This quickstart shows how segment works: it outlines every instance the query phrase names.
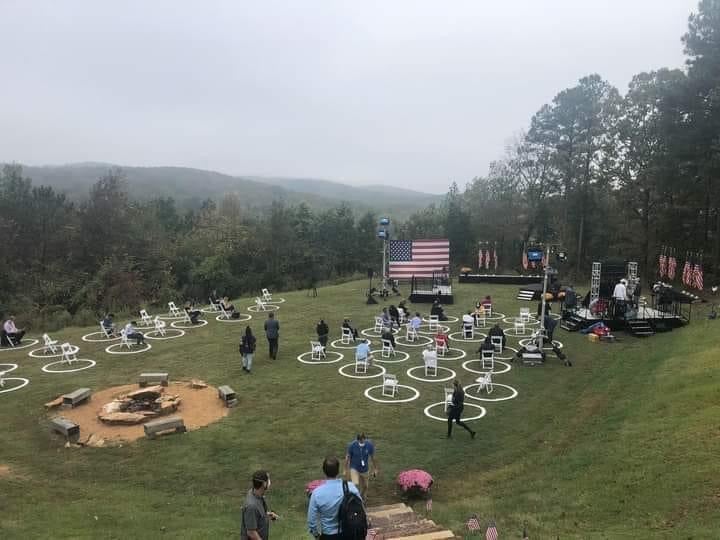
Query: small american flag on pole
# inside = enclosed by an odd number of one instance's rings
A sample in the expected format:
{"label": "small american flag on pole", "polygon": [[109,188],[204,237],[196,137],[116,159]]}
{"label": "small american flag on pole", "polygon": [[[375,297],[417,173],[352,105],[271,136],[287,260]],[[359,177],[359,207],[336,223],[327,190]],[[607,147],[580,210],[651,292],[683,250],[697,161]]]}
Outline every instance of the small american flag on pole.
{"label": "small american flag on pole", "polygon": [[491,521],[488,525],[488,527],[486,531],[486,540],[497,540],[498,538],[498,534],[496,526],[494,521]]}
{"label": "small american flag on pole", "polygon": [[433,277],[433,272],[449,269],[449,239],[438,239],[436,240],[391,240],[389,248],[389,277],[397,279],[409,279],[413,277]]}
{"label": "small american flag on pole", "polygon": [[494,269],[497,273],[498,266],[498,263],[497,250],[498,249],[494,248],[493,253]]}
{"label": "small american flag on pole", "polygon": [[478,268],[481,269],[482,269],[483,265],[483,256],[484,252],[482,248],[480,248],[478,254]]}
{"label": "small american flag on pole", "polygon": [[694,267],[693,274],[693,285],[697,290],[702,290],[704,285],[703,280],[703,273],[702,266],[697,262]]}
{"label": "small american flag on pole", "polygon": [[689,286],[690,284],[690,279],[692,272],[691,268],[691,264],[688,255],[688,257],[685,262],[682,275],[682,283]]}
{"label": "small american flag on pole", "polygon": [[669,257],[667,267],[667,276],[670,281],[675,279],[677,264],[677,260],[674,254]]}
{"label": "small american flag on pole", "polygon": [[468,531],[474,532],[482,530],[481,529],[481,528],[478,518],[476,514],[474,514],[467,520],[466,524]]}
{"label": "small american flag on pole", "polygon": [[661,253],[659,257],[659,275],[661,279],[667,275],[667,259],[665,254]]}

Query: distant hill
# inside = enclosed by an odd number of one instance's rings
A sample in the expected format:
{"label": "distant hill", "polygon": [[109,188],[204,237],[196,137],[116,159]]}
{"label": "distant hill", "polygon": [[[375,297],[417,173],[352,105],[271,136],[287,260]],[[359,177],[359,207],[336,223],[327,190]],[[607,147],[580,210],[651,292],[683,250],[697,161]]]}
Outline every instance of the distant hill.
{"label": "distant hill", "polygon": [[403,219],[411,213],[441,199],[442,196],[395,188],[387,188],[382,186],[358,187],[325,180],[284,178],[236,177],[212,171],[179,167],[128,167],[102,163],[79,163],[59,166],[23,166],[24,175],[32,179],[34,185],[48,185],[76,200],[81,200],[87,197],[91,186],[111,168],[118,167],[126,177],[129,194],[133,199],[147,199],[161,196],[174,198],[179,206],[185,208],[197,208],[203,200],[209,198],[219,200],[227,193],[236,193],[246,208],[260,208],[281,200],[289,204],[304,202],[314,209],[331,208],[345,202],[359,211],[372,210],[378,213],[386,213]]}

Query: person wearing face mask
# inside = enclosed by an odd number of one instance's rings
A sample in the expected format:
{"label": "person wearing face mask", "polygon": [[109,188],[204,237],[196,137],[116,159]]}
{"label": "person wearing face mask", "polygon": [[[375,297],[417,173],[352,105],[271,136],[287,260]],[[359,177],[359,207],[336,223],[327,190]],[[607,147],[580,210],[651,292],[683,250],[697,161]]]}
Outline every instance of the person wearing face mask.
{"label": "person wearing face mask", "polygon": [[252,477],[252,489],[249,490],[242,508],[241,529],[240,540],[269,540],[269,529],[270,521],[278,520],[278,515],[274,512],[268,511],[265,496],[271,485],[269,473],[261,470],[254,473]]}
{"label": "person wearing face mask", "polygon": [[350,481],[359,488],[362,500],[366,500],[366,495],[369,483],[369,470],[370,460],[372,460],[373,466],[373,477],[377,476],[378,470],[378,465],[374,454],[375,450],[374,445],[371,441],[367,439],[364,433],[361,433],[356,436],[356,440],[350,443],[348,447],[345,462],[345,466],[346,476],[349,471]]}

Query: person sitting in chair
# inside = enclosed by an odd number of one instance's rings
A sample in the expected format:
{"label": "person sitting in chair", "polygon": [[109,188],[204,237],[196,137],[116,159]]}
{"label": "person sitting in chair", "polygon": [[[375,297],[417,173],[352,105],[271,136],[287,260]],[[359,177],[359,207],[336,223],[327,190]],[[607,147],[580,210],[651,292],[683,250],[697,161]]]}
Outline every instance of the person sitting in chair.
{"label": "person sitting in chair", "polygon": [[344,328],[348,328],[350,331],[353,338],[353,341],[357,340],[358,336],[358,332],[357,329],[352,326],[351,325],[351,319],[347,318],[343,321],[342,327]]}
{"label": "person sitting in chair", "polygon": [[492,300],[490,295],[487,295],[482,301],[481,303],[483,307],[487,310],[492,308]]}
{"label": "person sitting in chair", "polygon": [[184,309],[190,319],[191,324],[198,324],[198,319],[201,313],[200,310],[195,309],[189,302],[185,304]]}
{"label": "person sitting in chair", "polygon": [[574,311],[577,307],[577,302],[578,298],[576,293],[572,285],[568,285],[565,290],[565,293],[563,301],[563,312],[570,311]]}
{"label": "person sitting in chair", "polygon": [[463,337],[469,337],[473,331],[473,327],[476,321],[469,310],[467,313],[462,316],[462,321]]}
{"label": "person sitting in chair", "polygon": [[422,320],[421,316],[419,312],[416,312],[415,314],[410,321],[410,324],[413,329],[417,332],[420,328],[422,324]]}
{"label": "person sitting in chair", "polygon": [[220,303],[220,299],[218,295],[216,290],[213,290],[210,296],[210,300],[212,304],[218,305]]}
{"label": "person sitting in chair", "polygon": [[438,321],[447,321],[448,317],[444,314],[444,310],[442,306],[438,300],[435,300],[430,310],[430,314],[434,316],[438,316]]}
{"label": "person sitting in chair", "polygon": [[8,345],[19,345],[25,334],[25,329],[17,328],[15,324],[15,315],[10,315],[8,319],[4,322],[3,329],[5,334],[5,338],[8,342]]}
{"label": "person sitting in chair", "polygon": [[372,361],[373,359],[370,353],[370,347],[366,339],[362,339],[360,343],[357,345],[356,350],[355,356],[356,360],[363,361],[363,360],[367,362],[369,366],[372,366]]}
{"label": "person sitting in chair", "polygon": [[380,313],[380,317],[382,320],[382,326],[385,327],[391,327],[392,325],[392,319],[390,315],[387,307],[383,307],[381,315]]}
{"label": "person sitting in chair", "polygon": [[145,340],[144,335],[137,330],[135,326],[137,324],[136,321],[131,321],[126,325],[124,329],[127,340],[136,339],[136,346],[145,345]]}
{"label": "person sitting in chair", "polygon": [[101,322],[101,323],[105,332],[110,336],[116,336],[116,330],[114,322],[114,314],[108,312]]}
{"label": "person sitting in chair", "polygon": [[494,323],[496,324],[489,330],[488,334],[488,338],[492,337],[493,336],[501,336],[502,338],[502,344],[503,350],[506,346],[506,338],[505,334],[503,330],[499,325],[498,323]]}
{"label": "person sitting in chair", "polygon": [[228,314],[232,315],[235,311],[235,306],[231,303],[230,303],[229,299],[226,295],[224,298],[223,296],[221,303],[222,307]]}
{"label": "person sitting in chair", "polygon": [[329,328],[325,321],[321,319],[318,323],[316,327],[316,331],[318,336],[318,340],[322,347],[324,352],[328,340],[329,332]]}
{"label": "person sitting in chair", "polygon": [[383,326],[381,334],[381,339],[384,340],[389,340],[392,345],[394,349],[395,346],[395,341],[394,334],[391,327],[387,326]]}
{"label": "person sitting in chair", "polygon": [[449,339],[448,335],[441,330],[439,330],[437,334],[436,334],[434,338],[437,345],[441,347],[444,346],[445,348],[449,348]]}
{"label": "person sitting in chair", "polygon": [[400,321],[399,323],[400,315],[398,308],[393,305],[389,305],[388,312],[390,316],[392,324],[397,324],[398,328],[400,327]]}
{"label": "person sitting in chair", "polygon": [[477,352],[480,356],[481,359],[482,351],[490,351],[494,353],[495,351],[495,346],[492,344],[490,335],[488,335],[481,344]]}
{"label": "person sitting in chair", "polygon": [[480,326],[480,321],[484,320],[486,314],[484,306],[479,302],[475,304],[475,309],[472,314],[474,321],[476,326]]}

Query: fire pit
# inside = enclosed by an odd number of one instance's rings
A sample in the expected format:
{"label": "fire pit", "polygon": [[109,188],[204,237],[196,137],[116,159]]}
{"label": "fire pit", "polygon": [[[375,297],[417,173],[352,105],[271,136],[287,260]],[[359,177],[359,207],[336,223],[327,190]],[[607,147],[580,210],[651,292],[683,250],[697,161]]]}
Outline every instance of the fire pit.
{"label": "fire pit", "polygon": [[156,417],[176,412],[182,400],[179,395],[165,395],[165,390],[163,386],[158,385],[139,389],[124,395],[119,396],[112,401],[103,405],[97,416],[104,423],[112,425],[116,424],[127,425],[141,424]]}

